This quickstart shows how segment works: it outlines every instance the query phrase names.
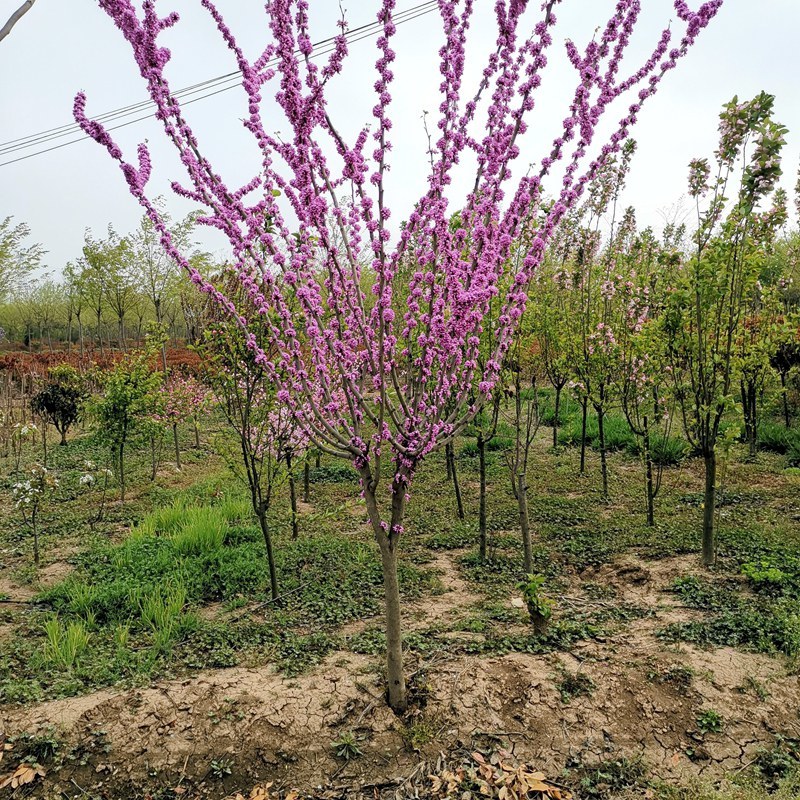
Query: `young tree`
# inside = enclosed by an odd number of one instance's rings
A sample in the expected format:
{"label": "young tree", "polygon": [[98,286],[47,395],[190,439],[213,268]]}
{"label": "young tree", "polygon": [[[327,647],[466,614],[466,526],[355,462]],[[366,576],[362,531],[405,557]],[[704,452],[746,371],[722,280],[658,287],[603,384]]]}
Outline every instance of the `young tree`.
{"label": "young tree", "polygon": [[23,222],[13,226],[13,218],[9,216],[0,221],[0,300],[4,300],[23,284],[31,274],[40,267],[46,251],[38,244],[26,245],[26,241],[30,235],[30,227]]}
{"label": "young tree", "polygon": [[48,383],[31,398],[31,411],[42,418],[46,424],[52,424],[61,436],[60,445],[65,446],[67,442],[67,434],[70,427],[77,421],[84,395],[78,373],[68,365],[64,364],[51,369]]}
{"label": "young tree", "polygon": [[125,501],[126,487],[125,456],[126,447],[147,434],[150,421],[157,402],[157,393],[162,376],[152,368],[153,348],[151,344],[147,349],[127,355],[104,376],[102,394],[91,399],[88,406],[98,437],[109,446],[119,483],[121,503]]}
{"label": "young tree", "polygon": [[[698,220],[693,257],[681,272],[678,284],[670,295],[663,321],[675,392],[689,442],[704,456],[705,484],[702,545],[703,563],[710,566],[716,561],[715,518],[717,478],[717,448],[722,420],[733,401],[736,345],[746,311],[745,302],[755,289],[764,244],[771,239],[774,229],[785,221],[785,195],[776,192],[777,206],[759,213],[759,204],[771,194],[781,174],[780,157],[786,129],[772,120],[774,97],[762,92],[751,101],[739,103],[737,97],[725,106],[720,118],[720,143],[716,154],[715,177],[709,185],[712,169],[707,159],[695,159],[690,164],[689,193],[696,201]],[[733,204],[728,210],[728,184],[741,175]],[[707,210],[701,210],[701,199],[710,193]]]}
{"label": "young tree", "polygon": [[[269,519],[275,490],[291,466],[291,456],[298,444],[299,426],[287,407],[277,402],[277,391],[263,364],[259,363],[239,328],[219,319],[206,333],[203,343],[197,347],[203,358],[204,378],[211,387],[216,401],[235,437],[235,446],[230,449],[224,439],[218,442],[221,452],[231,469],[248,487],[252,508],[260,526],[265,543],[272,600],[278,600],[279,592],[274,553],[274,541]],[[296,535],[296,506],[293,510],[293,536]]]}
{"label": "young tree", "polygon": [[[645,103],[719,10],[723,0],[709,0],[694,13],[684,0],[673,2],[685,30],[679,42],[671,48],[674,26],[663,31],[648,58],[625,76],[619,73],[641,10],[640,0],[622,0],[583,51],[569,40],[565,50],[578,79],[561,132],[530,171],[517,164],[553,39],[556,0],[547,0],[539,13],[524,0],[496,3],[497,43],[472,94],[464,84],[467,34],[474,10],[473,0],[443,0],[438,4],[445,41],[440,51],[441,99],[427,187],[393,245],[387,180],[392,144],[394,0],[379,0],[374,117],[351,141],[339,130],[328,102],[328,85],[342,69],[349,45],[344,22],[325,64],[314,63],[307,0],[274,0],[265,7],[272,40],[254,61],[247,57],[211,0],[202,1],[237,62],[248,109],[244,124],[261,152],[251,180],[239,188],[228,188],[206,158],[164,71],[171,53],[159,44],[159,35],[179,21],[176,12],[160,18],[150,2],[139,15],[130,0],[101,0],[101,5],[125,36],[169,138],[185,166],[190,185],[172,184],[177,193],[208,210],[202,221],[223,231],[230,241],[235,269],[257,315],[266,322],[266,343],[249,331],[247,316],[198,273],[176,247],[146,190],[152,167],[147,145],[138,147],[138,164],[129,163],[102,124],[87,117],[85,95],[76,96],[75,120],[118,161],[130,188],[153,221],[171,258],[190,272],[193,281],[238,319],[269,379],[279,382],[278,401],[290,408],[318,448],[353,462],[360,475],[369,518],[380,551],[385,589],[389,704],[400,711],[407,703],[402,657],[398,556],[409,489],[421,459],[463,429],[492,390],[526,303],[528,285],[558,224],[608,158],[619,151]],[[487,307],[502,285],[501,313],[493,319],[495,348],[473,402],[470,398]],[[463,226],[451,231],[449,188],[462,161],[476,166],[470,192],[458,207]],[[398,271],[405,263],[413,266],[407,285],[408,303],[399,319],[392,303]],[[262,101],[271,81],[287,127],[278,139],[274,115],[262,117]],[[620,99],[627,109],[604,141],[596,141],[597,126]],[[538,212],[558,164],[555,201],[541,224]],[[511,247],[531,230],[528,250],[510,264]],[[390,482],[388,496],[381,490],[384,473]]]}
{"label": "young tree", "polygon": [[[145,214],[141,220],[139,226],[130,238],[132,253],[131,272],[136,284],[146,295],[153,308],[157,325],[163,325],[165,317],[165,305],[169,298],[177,294],[177,285],[180,279],[180,274],[162,246],[159,232],[149,217]],[[166,212],[162,200],[158,199],[154,202],[175,246],[183,252],[192,246],[191,237],[196,222],[193,214],[175,224]],[[164,374],[168,374],[166,350],[166,342],[163,342],[161,351]]]}

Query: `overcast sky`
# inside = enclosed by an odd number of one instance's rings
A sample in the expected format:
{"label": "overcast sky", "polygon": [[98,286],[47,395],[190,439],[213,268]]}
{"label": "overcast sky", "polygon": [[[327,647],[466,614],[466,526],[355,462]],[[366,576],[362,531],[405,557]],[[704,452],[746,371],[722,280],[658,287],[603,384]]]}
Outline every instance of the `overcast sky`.
{"label": "overcast sky", "polygon": [[[793,188],[800,145],[800,105],[798,95],[800,68],[800,2],[796,0],[726,0],[722,11],[642,114],[634,135],[640,144],[624,202],[636,206],[640,224],[660,225],[662,210],[678,202],[685,191],[688,160],[695,156],[713,154],[720,106],[735,94],[747,99],[762,89],[776,95],[776,118],[790,129],[784,164],[784,185]],[[79,89],[87,92],[89,114],[99,114],[146,99],[128,46],[104,12],[92,0],[39,0],[0,47],[0,143],[70,124],[73,98]],[[101,235],[110,222],[123,234],[134,227],[141,212],[107,153],[92,141],[84,141],[0,167],[0,218],[10,215],[31,225],[33,237],[48,249],[47,264],[56,271],[80,253],[86,227]],[[395,143],[389,193],[395,219],[403,219],[425,188],[425,137],[420,117],[424,110],[435,111],[438,104],[437,52],[442,34],[437,13],[428,13],[399,26],[394,48],[398,51],[393,109]],[[565,115],[564,102],[574,88],[574,74],[561,54],[567,37],[584,45],[613,8],[613,0],[562,0],[555,37],[559,57],[553,57],[545,77],[547,82],[519,163],[537,161]],[[158,0],[161,11],[178,9],[183,19],[164,39],[174,53],[167,73],[174,87],[181,88],[236,69],[198,0]],[[241,94],[231,90],[192,104],[190,115],[203,147],[232,186],[251,178],[255,153],[239,122],[244,112]],[[373,98],[374,37],[354,44],[346,70],[331,88],[330,105],[343,130],[351,135],[369,116]],[[113,134],[132,158],[138,141],[149,140],[155,167],[153,193],[168,193],[168,181],[183,176],[154,120],[125,127]],[[222,0],[218,4],[249,54],[260,52],[266,39],[262,1]],[[671,0],[641,0],[645,10],[627,65],[640,61],[673,15]],[[493,41],[492,0],[475,0],[479,12],[470,34],[470,76],[476,76]],[[315,42],[334,33],[338,9],[337,0],[310,0]],[[350,28],[373,22],[377,0],[343,0]],[[75,134],[14,152],[0,145],[0,163],[76,138]],[[19,0],[0,0],[2,22],[19,4]],[[423,0],[397,0],[398,12],[419,4]],[[169,199],[175,214],[189,210],[181,201]],[[203,244],[219,252],[222,244],[209,238]]]}

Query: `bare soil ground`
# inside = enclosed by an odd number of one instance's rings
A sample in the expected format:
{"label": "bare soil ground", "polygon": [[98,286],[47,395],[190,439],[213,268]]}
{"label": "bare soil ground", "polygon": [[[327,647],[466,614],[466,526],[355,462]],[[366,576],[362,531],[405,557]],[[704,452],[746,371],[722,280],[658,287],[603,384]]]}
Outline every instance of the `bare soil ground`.
{"label": "bare soil ground", "polygon": [[[560,614],[606,601],[588,596],[582,589],[586,582],[613,590],[615,603],[630,603],[646,609],[646,615],[620,625],[619,631],[602,639],[581,641],[570,651],[543,655],[459,656],[440,653],[409,665],[417,703],[403,720],[388,710],[381,694],[381,658],[342,651],[329,655],[321,665],[298,678],[285,678],[269,667],[223,669],[138,689],[107,691],[3,711],[2,736],[56,732],[77,754],[59,770],[39,781],[27,796],[156,797],[172,796],[222,798],[266,781],[307,791],[321,784],[378,787],[393,777],[409,773],[420,760],[466,747],[506,745],[517,757],[556,777],[568,763],[641,755],[654,774],[671,781],[693,776],[721,777],[745,769],[778,732],[800,735],[800,679],[783,659],[723,648],[708,650],[663,642],[656,634],[665,624],[702,614],[685,608],[666,590],[675,577],[697,570],[696,558],[684,556],[649,561],[627,556],[574,577],[558,604]],[[466,612],[477,599],[459,574],[453,551],[434,557],[444,592],[409,605],[405,615],[411,631]],[[351,732],[362,755],[349,761],[337,758],[330,743]],[[720,733],[698,731],[698,717],[706,710],[716,711],[724,722]],[[584,695],[564,695],[565,678],[583,675]],[[175,790],[165,795],[145,792],[155,786]]]}

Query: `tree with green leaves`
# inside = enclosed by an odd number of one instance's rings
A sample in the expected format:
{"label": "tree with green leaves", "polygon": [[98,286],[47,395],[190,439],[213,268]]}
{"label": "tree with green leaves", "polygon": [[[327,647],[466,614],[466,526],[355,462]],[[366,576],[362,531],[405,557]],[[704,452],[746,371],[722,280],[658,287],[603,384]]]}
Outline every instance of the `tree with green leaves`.
{"label": "tree with green leaves", "polygon": [[147,437],[152,420],[162,376],[153,370],[152,364],[155,353],[155,347],[151,341],[144,350],[132,352],[119,361],[103,378],[102,392],[90,400],[88,407],[89,413],[94,422],[95,434],[109,446],[118,477],[121,502],[125,501],[126,486],[125,457],[126,448],[132,443]]}
{"label": "tree with green leaves", "polygon": [[0,221],[0,300],[4,300],[23,284],[31,274],[42,266],[42,261],[46,251],[38,244],[28,244],[30,229],[26,223],[13,224],[13,217],[9,216]]}
{"label": "tree with green leaves", "polygon": [[69,428],[77,421],[85,397],[80,378],[76,370],[66,363],[50,369],[48,383],[31,398],[31,411],[42,418],[46,424],[53,425],[61,436],[60,445],[66,445]]}
{"label": "tree with green leaves", "polygon": [[[694,253],[679,274],[674,290],[669,295],[663,321],[675,394],[680,409],[687,438],[704,459],[705,483],[702,540],[703,563],[711,566],[716,560],[715,514],[717,483],[717,451],[724,415],[733,406],[736,375],[736,348],[746,316],[746,302],[755,289],[765,246],[786,218],[785,195],[775,191],[772,208],[761,211],[760,206],[772,196],[781,173],[781,156],[786,128],[772,120],[774,97],[763,92],[750,101],[740,103],[736,97],[721,112],[720,141],[713,167],[708,159],[695,159],[690,164],[689,194],[695,199],[697,212]],[[730,188],[740,175],[733,201],[729,200]],[[709,197],[705,209],[700,203]]]}

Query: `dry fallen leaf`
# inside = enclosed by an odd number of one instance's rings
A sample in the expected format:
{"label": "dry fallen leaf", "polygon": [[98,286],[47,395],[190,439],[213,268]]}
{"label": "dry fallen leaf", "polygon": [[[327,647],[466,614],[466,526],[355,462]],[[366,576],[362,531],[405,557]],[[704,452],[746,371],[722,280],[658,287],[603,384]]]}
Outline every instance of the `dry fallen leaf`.
{"label": "dry fallen leaf", "polygon": [[0,784],[0,788],[5,788],[10,786],[12,790],[31,783],[38,777],[44,777],[46,773],[40,765],[36,764],[31,766],[23,763],[17,767],[14,773],[7,776]]}

